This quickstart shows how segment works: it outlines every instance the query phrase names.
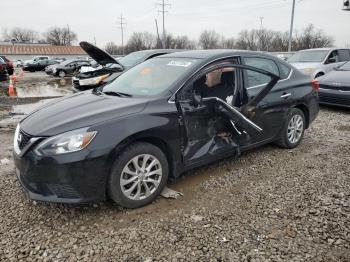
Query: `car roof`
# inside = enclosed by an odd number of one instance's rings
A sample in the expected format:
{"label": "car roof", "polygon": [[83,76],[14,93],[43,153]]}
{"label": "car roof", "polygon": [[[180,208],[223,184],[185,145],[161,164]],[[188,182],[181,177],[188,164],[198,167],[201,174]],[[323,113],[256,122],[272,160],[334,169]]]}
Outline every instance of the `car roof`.
{"label": "car roof", "polygon": [[322,48],[316,48],[308,49],[298,50],[301,51],[331,51],[341,49],[348,49],[350,48],[340,47],[326,47]]}
{"label": "car roof", "polygon": [[139,52],[140,53],[148,54],[153,55],[151,54],[165,53],[167,54],[177,52],[183,51],[180,49],[149,49],[145,50],[142,50],[133,52],[135,53]]}

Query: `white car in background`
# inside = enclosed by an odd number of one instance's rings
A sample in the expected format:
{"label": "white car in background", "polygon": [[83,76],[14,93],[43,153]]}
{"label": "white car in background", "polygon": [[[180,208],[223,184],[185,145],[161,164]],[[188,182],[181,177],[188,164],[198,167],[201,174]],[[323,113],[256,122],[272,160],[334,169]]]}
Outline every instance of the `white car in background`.
{"label": "white car in background", "polygon": [[311,76],[311,78],[316,78],[326,74],[331,71],[336,67],[350,60],[350,49],[342,48],[319,48],[315,49],[308,49],[299,51],[289,58],[288,62],[301,71],[306,74]]}

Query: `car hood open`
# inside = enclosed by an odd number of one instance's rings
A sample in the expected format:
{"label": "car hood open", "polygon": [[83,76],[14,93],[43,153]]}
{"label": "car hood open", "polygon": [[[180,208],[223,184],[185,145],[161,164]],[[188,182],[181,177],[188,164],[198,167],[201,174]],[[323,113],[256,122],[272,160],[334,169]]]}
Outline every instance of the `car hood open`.
{"label": "car hood open", "polygon": [[92,58],[98,63],[101,65],[106,65],[112,63],[112,64],[116,64],[120,65],[124,70],[124,66],[115,59],[110,55],[104,51],[93,45],[85,41],[83,41],[79,43],[79,44],[84,51]]}
{"label": "car hood open", "polygon": [[134,114],[142,111],[145,107],[147,103],[147,99],[137,98],[123,98],[112,96],[94,94],[90,89],[89,91],[77,93],[71,96],[60,99],[46,104],[33,112],[21,121],[20,125],[22,130],[32,136],[51,136],[79,128],[91,126],[98,123],[125,116]]}

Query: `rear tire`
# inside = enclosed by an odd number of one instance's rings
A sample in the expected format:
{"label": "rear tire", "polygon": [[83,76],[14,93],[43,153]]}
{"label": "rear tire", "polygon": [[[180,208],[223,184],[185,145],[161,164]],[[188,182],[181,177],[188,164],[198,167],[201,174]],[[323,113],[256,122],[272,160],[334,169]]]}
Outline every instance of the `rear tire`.
{"label": "rear tire", "polygon": [[61,70],[58,72],[58,76],[62,78],[64,78],[66,75],[65,71]]}
{"label": "rear tire", "polygon": [[167,182],[169,172],[167,159],[161,149],[149,143],[142,142],[138,142],[129,146],[119,155],[114,164],[108,180],[107,189],[109,197],[116,203],[121,206],[128,208],[137,208],[148,204],[154,201],[164,188]]}
{"label": "rear tire", "polygon": [[290,149],[294,148],[298,146],[302,140],[304,133],[306,124],[305,117],[304,113],[299,109],[297,108],[292,108],[289,113],[285,124],[280,134],[279,138],[276,142],[277,145],[283,148],[287,148]]}

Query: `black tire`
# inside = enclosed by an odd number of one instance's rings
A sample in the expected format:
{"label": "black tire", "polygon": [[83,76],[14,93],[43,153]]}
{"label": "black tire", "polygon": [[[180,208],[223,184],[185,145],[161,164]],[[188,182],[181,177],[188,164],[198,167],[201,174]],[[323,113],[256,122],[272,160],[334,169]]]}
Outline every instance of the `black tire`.
{"label": "black tire", "polygon": [[[107,191],[110,198],[116,203],[121,206],[128,208],[137,208],[148,204],[154,201],[161,192],[167,183],[169,170],[168,163],[167,159],[162,150],[155,146],[149,143],[143,142],[137,142],[125,148],[115,161],[108,179],[107,186]],[[154,156],[159,162],[161,166],[162,172],[161,179],[159,184],[155,191],[145,199],[138,200],[134,200],[129,198],[123,193],[121,183],[121,178],[124,167],[136,156],[145,155],[143,154],[148,154]]]}
{"label": "black tire", "polygon": [[[282,130],[279,138],[276,142],[277,145],[283,148],[291,149],[297,147],[301,142],[303,138],[304,133],[306,124],[304,112],[297,108],[292,108],[289,112],[286,121]],[[302,127],[302,131],[299,139],[296,142],[292,143],[288,137],[288,127],[290,122],[294,116],[300,116],[302,119],[303,126]]]}
{"label": "black tire", "polygon": [[66,72],[64,70],[60,70],[57,72],[57,76],[60,76],[58,77],[64,78],[66,76]]}

